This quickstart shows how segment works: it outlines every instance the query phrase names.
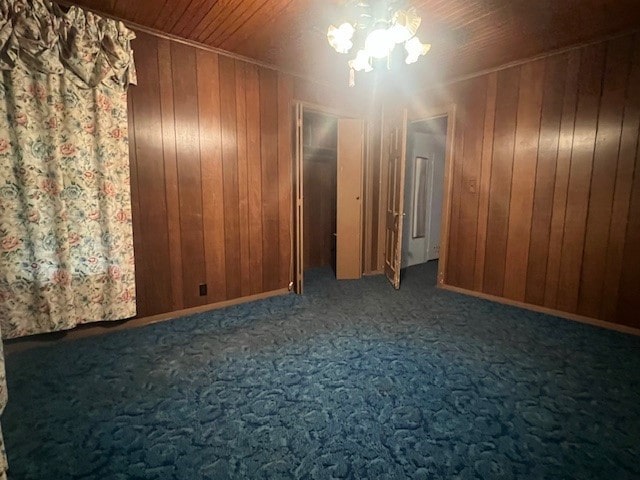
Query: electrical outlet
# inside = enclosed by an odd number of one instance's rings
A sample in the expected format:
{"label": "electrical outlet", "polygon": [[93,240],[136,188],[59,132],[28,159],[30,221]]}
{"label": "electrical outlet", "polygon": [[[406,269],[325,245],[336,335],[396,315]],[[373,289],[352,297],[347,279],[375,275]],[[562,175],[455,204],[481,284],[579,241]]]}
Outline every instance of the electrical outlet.
{"label": "electrical outlet", "polygon": [[202,296],[206,296],[207,294],[207,284],[205,283],[199,285],[199,295]]}

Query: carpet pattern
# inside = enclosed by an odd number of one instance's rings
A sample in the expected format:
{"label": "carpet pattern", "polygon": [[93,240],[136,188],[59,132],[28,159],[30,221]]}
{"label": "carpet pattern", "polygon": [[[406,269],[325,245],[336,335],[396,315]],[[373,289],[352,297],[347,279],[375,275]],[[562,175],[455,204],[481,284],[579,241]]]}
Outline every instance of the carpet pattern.
{"label": "carpet pattern", "polygon": [[338,283],[327,270],[310,271],[306,279],[307,295],[279,297],[135,329],[48,346],[10,355],[6,361],[10,398],[3,419],[11,479],[304,479],[381,479],[640,478],[640,339],[436,289],[434,262],[405,270],[401,291],[394,292],[382,276]]}

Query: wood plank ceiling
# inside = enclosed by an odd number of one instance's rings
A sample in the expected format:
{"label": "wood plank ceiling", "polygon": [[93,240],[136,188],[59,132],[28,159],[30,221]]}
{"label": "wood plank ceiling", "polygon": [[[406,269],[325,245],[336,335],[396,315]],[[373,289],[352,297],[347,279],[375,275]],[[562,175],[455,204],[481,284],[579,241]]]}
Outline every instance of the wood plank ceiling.
{"label": "wood plank ceiling", "polygon": [[[640,27],[640,2],[636,0],[412,0],[423,19],[418,35],[433,46],[429,56],[416,64],[396,70],[421,82],[465,75],[560,48]],[[78,4],[100,12],[180,37],[239,54],[308,78],[316,78],[326,82],[345,82],[348,76],[347,60],[351,57],[335,53],[326,42],[326,29],[329,24],[343,21],[340,15],[342,0],[136,0],[74,0]]]}

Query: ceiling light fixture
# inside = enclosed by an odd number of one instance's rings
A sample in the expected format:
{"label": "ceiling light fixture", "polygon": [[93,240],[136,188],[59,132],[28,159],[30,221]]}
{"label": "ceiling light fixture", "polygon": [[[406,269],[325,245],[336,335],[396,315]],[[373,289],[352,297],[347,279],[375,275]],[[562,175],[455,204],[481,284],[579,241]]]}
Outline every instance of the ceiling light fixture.
{"label": "ceiling light fixture", "polygon": [[350,52],[355,43],[360,44],[355,58],[349,61],[350,73],[349,86],[355,86],[355,71],[361,71],[368,72],[373,70],[372,61],[387,58],[387,69],[391,66],[390,58],[396,44],[403,44],[406,51],[405,63],[410,64],[416,62],[420,56],[425,55],[431,48],[431,44],[423,44],[416,35],[418,29],[421,23],[421,18],[413,7],[401,8],[394,6],[406,2],[390,0],[361,1],[351,0],[346,5],[356,18],[342,23],[337,27],[330,25],[327,34],[328,43],[339,53],[346,54]]}

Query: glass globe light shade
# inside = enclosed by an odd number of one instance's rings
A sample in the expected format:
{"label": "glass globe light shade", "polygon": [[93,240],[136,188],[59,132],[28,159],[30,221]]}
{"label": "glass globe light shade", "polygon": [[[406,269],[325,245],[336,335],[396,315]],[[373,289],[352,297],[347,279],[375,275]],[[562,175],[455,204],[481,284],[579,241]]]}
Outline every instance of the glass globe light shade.
{"label": "glass globe light shade", "polygon": [[418,37],[413,37],[405,43],[405,49],[407,52],[407,56],[405,60],[406,63],[409,64],[416,62],[421,55],[425,55],[430,50],[431,46],[430,44],[422,44]]}
{"label": "glass globe light shade", "polygon": [[369,72],[373,69],[370,62],[370,57],[368,53],[364,50],[359,50],[356,55],[355,59],[349,61],[349,67],[357,71],[362,71]]}
{"label": "glass globe light shade", "polygon": [[353,44],[351,40],[355,31],[354,27],[349,23],[346,22],[337,27],[330,25],[327,32],[327,38],[330,45],[339,53],[348,53],[351,48],[352,48]]}
{"label": "glass globe light shade", "polygon": [[394,13],[392,21],[392,25],[389,29],[395,43],[399,44],[407,41],[416,34],[421,22],[421,17],[416,12],[414,8],[411,8],[407,10],[399,10]]}

